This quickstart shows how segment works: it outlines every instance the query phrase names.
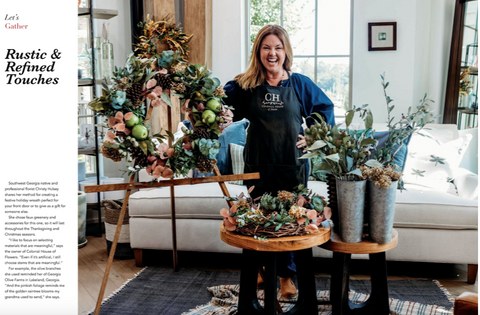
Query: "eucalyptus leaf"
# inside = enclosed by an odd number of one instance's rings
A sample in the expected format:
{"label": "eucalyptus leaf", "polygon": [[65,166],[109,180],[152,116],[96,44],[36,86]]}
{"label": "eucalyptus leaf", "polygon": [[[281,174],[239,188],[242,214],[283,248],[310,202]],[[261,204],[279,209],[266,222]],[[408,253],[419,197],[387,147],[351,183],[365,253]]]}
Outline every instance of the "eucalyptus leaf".
{"label": "eucalyptus leaf", "polygon": [[156,71],[155,72],[151,72],[146,76],[145,81],[147,82],[154,76],[158,73],[160,72]]}
{"label": "eucalyptus leaf", "polygon": [[383,164],[378,161],[374,159],[371,159],[369,160],[364,164],[366,165],[373,168],[375,167],[378,168],[383,168]]}
{"label": "eucalyptus leaf", "polygon": [[374,139],[370,138],[366,138],[361,141],[361,146],[372,145],[376,144],[378,142]]}
{"label": "eucalyptus leaf", "polygon": [[360,169],[356,169],[354,170],[349,172],[346,174],[350,174],[358,176],[363,178],[363,174],[362,174]]}
{"label": "eucalyptus leaf", "polygon": [[340,157],[338,153],[334,153],[336,154],[327,155],[325,158],[335,162],[338,163],[340,161]]}
{"label": "eucalyptus leaf", "polygon": [[368,129],[372,127],[373,123],[373,115],[371,111],[369,109],[365,119],[365,129]]}
{"label": "eucalyptus leaf", "polygon": [[171,107],[172,107],[172,105],[170,97],[164,90],[161,96],[161,99],[168,105]]}
{"label": "eucalyptus leaf", "polygon": [[320,149],[327,145],[328,144],[324,141],[322,140],[319,140],[315,141],[308,149],[310,150],[308,151]]}
{"label": "eucalyptus leaf", "polygon": [[298,158],[301,159],[305,159],[312,158],[317,156],[319,155],[315,152],[310,152],[305,154]]}
{"label": "eucalyptus leaf", "polygon": [[351,123],[354,117],[355,111],[351,110],[349,111],[348,112],[346,116],[345,122],[347,127],[350,126]]}

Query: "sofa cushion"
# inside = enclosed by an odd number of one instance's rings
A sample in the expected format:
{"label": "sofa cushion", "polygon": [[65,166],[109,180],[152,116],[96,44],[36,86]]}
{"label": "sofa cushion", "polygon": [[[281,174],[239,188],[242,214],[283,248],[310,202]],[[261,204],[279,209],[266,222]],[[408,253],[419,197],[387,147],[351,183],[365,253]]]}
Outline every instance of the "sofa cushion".
{"label": "sofa cushion", "polygon": [[[237,175],[238,174],[244,174],[244,146],[238,145],[234,143],[230,143],[229,146],[231,159],[232,161],[232,168],[233,174]],[[242,185],[243,185],[243,180],[240,180],[236,181],[230,182],[231,184]]]}
{"label": "sofa cushion", "polygon": [[[397,196],[394,223],[394,227],[457,230],[478,230],[478,208],[477,201],[463,198],[417,185],[406,185],[407,191],[398,191]],[[207,184],[188,185],[175,187],[175,195],[176,215],[178,219],[222,219],[219,211],[227,205],[218,183],[205,183]],[[170,188],[161,188],[145,191],[140,191],[131,195],[129,205],[130,217],[170,218]],[[326,183],[318,181],[308,181],[308,188],[320,195],[328,198]],[[227,184],[227,188],[231,196],[235,196],[247,191],[245,186]]]}
{"label": "sofa cushion", "polygon": [[[220,213],[220,209],[228,206],[218,183],[207,183],[203,184],[175,186],[175,197],[176,217],[180,219],[182,218],[195,219],[206,219],[215,218],[222,219]],[[130,216],[135,217],[140,216],[153,217],[170,218],[170,190],[167,186],[159,189],[143,190],[136,192],[130,196],[129,205]],[[246,186],[233,185],[226,183],[227,188],[231,196],[237,196],[242,192],[247,193]]]}
{"label": "sofa cushion", "polygon": [[405,167],[403,179],[405,183],[415,184],[433,188],[439,191],[447,192],[450,188],[453,179],[464,154],[472,137],[471,135],[467,135],[444,142],[440,140],[446,140],[432,131],[422,130],[414,135],[409,146],[409,153]]}

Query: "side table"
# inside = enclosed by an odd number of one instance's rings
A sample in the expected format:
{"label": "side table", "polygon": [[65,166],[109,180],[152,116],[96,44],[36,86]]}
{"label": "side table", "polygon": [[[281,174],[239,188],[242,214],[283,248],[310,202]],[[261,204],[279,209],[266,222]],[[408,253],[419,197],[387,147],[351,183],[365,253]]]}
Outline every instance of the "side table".
{"label": "side table", "polygon": [[[328,241],[331,233],[329,223],[325,222],[322,229],[314,233],[298,236],[271,238],[267,241],[257,240],[250,236],[240,235],[234,232],[226,231],[222,223],[220,227],[220,238],[229,245],[243,249],[238,310],[238,315],[252,315],[259,314],[272,315],[277,314],[277,279],[276,262],[278,253],[282,252],[295,251],[295,262],[297,266],[298,296],[296,305],[291,310],[283,314],[316,315],[318,311],[313,264],[312,248]],[[264,308],[261,307],[257,298],[257,276],[259,267],[262,261],[265,265],[264,293],[265,291]]]}
{"label": "side table", "polygon": [[[390,315],[387,279],[387,273],[385,252],[397,246],[398,242],[398,235],[397,230],[393,229],[391,242],[383,244],[374,243],[365,239],[359,243],[345,243],[341,241],[340,237],[337,233],[333,233],[330,241],[319,246],[333,252],[333,267],[331,279],[330,295],[330,299],[332,306],[332,315],[360,314],[377,315]],[[371,293],[369,298],[366,302],[359,304],[352,303],[348,298],[351,254],[369,254],[371,273]]]}

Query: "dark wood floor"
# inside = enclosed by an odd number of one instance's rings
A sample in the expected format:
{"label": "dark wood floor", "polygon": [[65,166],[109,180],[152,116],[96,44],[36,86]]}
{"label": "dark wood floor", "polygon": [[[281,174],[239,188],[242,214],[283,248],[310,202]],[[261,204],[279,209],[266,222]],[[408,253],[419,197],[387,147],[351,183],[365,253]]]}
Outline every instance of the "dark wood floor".
{"label": "dark wood floor", "polygon": [[[87,246],[78,250],[79,278],[78,289],[79,295],[78,314],[88,314],[95,306],[108,258],[106,247],[105,235],[101,238],[89,236]],[[455,297],[464,292],[478,292],[478,281],[472,285],[466,283],[467,275],[467,265],[400,262],[388,262],[389,280],[427,279],[436,279]],[[239,255],[208,253],[189,253],[179,252],[180,267],[184,268],[223,271],[240,271]],[[128,260],[114,260],[105,292],[104,299],[120,287],[128,280],[133,278],[142,268],[136,267],[134,259]],[[170,251],[152,251],[146,253],[146,263],[152,265],[159,265],[171,268],[171,262],[172,256]],[[368,267],[366,261],[354,260],[352,264],[352,279],[369,279],[367,273]],[[330,276],[331,264],[331,259],[316,259],[316,276]]]}

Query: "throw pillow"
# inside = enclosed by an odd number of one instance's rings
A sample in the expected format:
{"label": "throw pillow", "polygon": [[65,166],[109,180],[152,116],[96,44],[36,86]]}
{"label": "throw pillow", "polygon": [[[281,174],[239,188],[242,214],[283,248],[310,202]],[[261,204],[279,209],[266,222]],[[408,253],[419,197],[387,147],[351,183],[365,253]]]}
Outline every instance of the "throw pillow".
{"label": "throw pillow", "polygon": [[465,135],[456,139],[443,143],[436,138],[429,131],[423,130],[413,135],[409,147],[409,152],[405,167],[403,179],[405,183],[415,184],[433,188],[437,190],[446,192],[451,190],[451,185],[454,185],[454,179],[459,165],[471,139],[471,135]]}
{"label": "throw pillow", "polygon": [[[411,134],[410,136],[406,138],[403,142],[402,146],[398,150],[398,145],[394,146],[393,149],[394,152],[397,152],[394,157],[394,162],[401,170],[403,172],[407,158],[408,154],[408,145],[411,139]],[[379,150],[384,148],[389,135],[389,131],[383,131],[379,132],[375,132],[374,138],[378,141],[377,148],[375,149]],[[372,152],[373,155],[376,152]]]}
{"label": "throw pillow", "polygon": [[[230,154],[232,162],[232,168],[233,174],[244,174],[244,155],[243,157],[244,150],[244,146],[239,145],[232,143],[229,146],[230,150]],[[235,181],[229,182],[230,184],[243,185],[243,180],[238,180],[240,181]]]}
{"label": "throw pillow", "polygon": [[[217,166],[219,170],[222,175],[231,174],[233,173],[231,160],[229,149],[229,144],[233,143],[239,145],[244,146],[246,142],[246,131],[249,125],[249,121],[245,119],[235,122],[229,125],[223,132],[218,140],[221,145],[218,153],[216,157],[217,162]],[[204,177],[213,176],[213,173],[199,173],[196,169],[194,172],[194,177]]]}

